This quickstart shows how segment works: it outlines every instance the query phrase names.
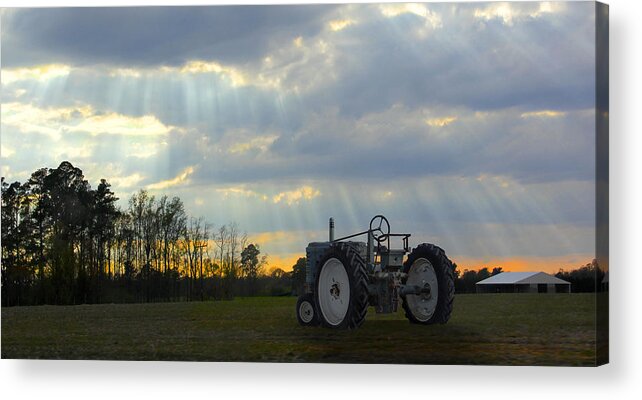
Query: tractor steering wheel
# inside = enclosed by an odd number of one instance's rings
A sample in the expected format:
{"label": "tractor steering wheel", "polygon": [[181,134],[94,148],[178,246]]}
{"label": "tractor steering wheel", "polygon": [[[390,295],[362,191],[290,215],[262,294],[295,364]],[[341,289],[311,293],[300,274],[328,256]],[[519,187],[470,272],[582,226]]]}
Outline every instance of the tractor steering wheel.
{"label": "tractor steering wheel", "polygon": [[372,234],[373,238],[379,243],[383,242],[386,239],[390,232],[390,226],[388,220],[382,215],[375,215],[370,222],[369,230]]}

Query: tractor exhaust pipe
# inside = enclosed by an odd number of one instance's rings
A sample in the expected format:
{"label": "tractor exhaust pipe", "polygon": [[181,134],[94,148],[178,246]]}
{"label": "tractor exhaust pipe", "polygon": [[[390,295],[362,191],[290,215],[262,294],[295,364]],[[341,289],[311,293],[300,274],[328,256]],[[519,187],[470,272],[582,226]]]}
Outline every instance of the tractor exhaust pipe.
{"label": "tractor exhaust pipe", "polygon": [[329,220],[329,240],[330,242],[334,241],[334,227],[335,229],[334,219],[331,217]]}

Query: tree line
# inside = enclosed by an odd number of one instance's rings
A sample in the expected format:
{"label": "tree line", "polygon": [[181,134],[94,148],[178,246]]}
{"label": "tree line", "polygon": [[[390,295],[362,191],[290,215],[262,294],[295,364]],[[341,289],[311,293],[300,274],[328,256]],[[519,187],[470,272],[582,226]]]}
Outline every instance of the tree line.
{"label": "tree line", "polygon": [[[35,171],[26,182],[7,183],[2,177],[1,230],[2,248],[1,263],[2,306],[48,304],[70,304],[118,302],[184,301],[214,299],[229,299],[239,295],[288,295],[301,292],[305,278],[305,258],[299,258],[290,273],[278,268],[266,273],[267,255],[261,253],[259,243],[249,243],[247,235],[235,221],[216,227],[203,219],[187,215],[180,197],[154,196],[142,189],[129,198],[125,209],[117,205],[118,199],[106,180],[102,179],[95,189],[85,180],[82,170],[65,161],[56,168],[42,168]],[[555,276],[570,282],[573,292],[598,291],[604,274],[594,261],[570,272],[561,269]],[[455,263],[455,292],[460,293],[474,293],[477,282],[504,271],[501,267],[460,271]]]}
{"label": "tree line", "polygon": [[235,221],[216,227],[203,219],[187,215],[180,197],[154,196],[142,189],[128,199],[126,209],[117,205],[118,199],[106,180],[102,178],[96,188],[91,187],[80,169],[65,161],[56,168],[37,169],[26,182],[7,183],[2,177],[2,305],[69,304],[112,302],[138,302],[218,299],[231,298],[237,295],[270,294],[290,294],[293,287],[292,274],[279,269],[266,275],[267,255],[262,255],[258,244],[248,242],[248,238]]}
{"label": "tree line", "polygon": [[601,283],[604,278],[605,273],[599,266],[596,259],[576,269],[568,271],[561,269],[555,274],[555,276],[571,283],[571,290],[573,293],[582,292],[594,292],[603,290]]}

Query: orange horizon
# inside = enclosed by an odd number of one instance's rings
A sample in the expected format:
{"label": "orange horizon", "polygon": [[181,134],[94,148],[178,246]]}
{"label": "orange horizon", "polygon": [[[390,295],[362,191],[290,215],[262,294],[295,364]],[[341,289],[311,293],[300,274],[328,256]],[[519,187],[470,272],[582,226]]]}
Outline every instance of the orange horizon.
{"label": "orange horizon", "polygon": [[528,271],[539,272],[556,273],[561,269],[569,271],[579,268],[591,262],[596,257],[589,254],[570,254],[570,255],[550,257],[513,257],[486,259],[482,258],[458,257],[450,258],[457,265],[459,271],[470,270],[478,270],[485,267],[491,269],[497,267],[501,267],[503,271],[512,272],[523,272]]}
{"label": "orange horizon", "polygon": [[[457,264],[458,269],[461,273],[465,270],[477,270],[486,267],[490,270],[496,267],[500,267],[507,272],[518,272],[531,271],[552,273],[556,273],[561,269],[569,271],[583,266],[591,262],[596,257],[589,254],[570,254],[570,255],[551,257],[518,257],[496,258],[474,258],[463,256],[456,256],[450,257],[453,263]],[[287,272],[291,271],[298,258],[305,257],[305,253],[281,255],[269,255],[268,261],[267,272],[279,268]]]}

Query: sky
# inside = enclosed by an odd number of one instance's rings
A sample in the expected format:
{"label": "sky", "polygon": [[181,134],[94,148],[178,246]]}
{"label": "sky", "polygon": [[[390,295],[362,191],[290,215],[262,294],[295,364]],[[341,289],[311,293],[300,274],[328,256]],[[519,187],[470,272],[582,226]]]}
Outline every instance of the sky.
{"label": "sky", "polygon": [[326,241],[328,217],[335,217],[337,237],[364,230],[375,213],[387,215],[393,232],[411,233],[411,246],[427,241],[441,246],[460,269],[499,266],[511,271],[572,269],[592,261],[595,251],[595,12],[593,2],[543,3],[459,3],[172,7],[1,9],[1,174],[9,180],[25,181],[36,168],[56,167],[65,159],[80,167],[94,188],[105,177],[125,208],[128,197],[143,187],[155,195],[181,196],[190,215],[203,217],[216,227],[234,220],[269,257],[269,268],[290,269],[309,241]]}

